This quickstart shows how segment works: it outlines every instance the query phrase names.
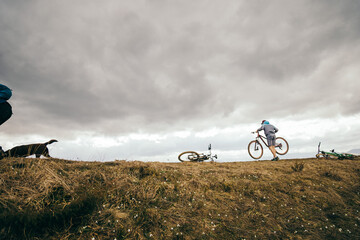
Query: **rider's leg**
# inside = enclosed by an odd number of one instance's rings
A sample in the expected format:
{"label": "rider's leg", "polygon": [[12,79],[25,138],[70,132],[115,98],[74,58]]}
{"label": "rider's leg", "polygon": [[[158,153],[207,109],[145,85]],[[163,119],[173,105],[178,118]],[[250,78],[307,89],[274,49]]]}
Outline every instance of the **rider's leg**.
{"label": "rider's leg", "polygon": [[269,146],[269,148],[271,152],[272,153],[274,158],[278,157],[277,156],[275,148],[275,146]]}
{"label": "rider's leg", "polygon": [[268,135],[266,136],[267,138],[268,145],[270,150],[273,155],[274,159],[277,157],[275,148],[276,142],[276,136],[274,135]]}

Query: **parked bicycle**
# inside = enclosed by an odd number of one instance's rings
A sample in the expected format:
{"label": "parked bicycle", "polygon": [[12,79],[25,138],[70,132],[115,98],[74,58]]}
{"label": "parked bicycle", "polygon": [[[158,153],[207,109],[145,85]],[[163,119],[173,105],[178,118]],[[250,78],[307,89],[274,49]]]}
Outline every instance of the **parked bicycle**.
{"label": "parked bicycle", "polygon": [[[269,147],[266,140],[266,137],[262,135],[258,132],[252,132],[252,134],[257,134],[256,139],[252,141],[248,144],[248,152],[250,156],[254,159],[260,159],[263,155],[263,149],[262,142],[266,147]],[[288,151],[289,149],[289,145],[287,141],[284,138],[280,137],[276,137],[276,143],[275,147],[277,154],[281,155],[285,155]],[[262,143],[260,142],[261,139]]]}
{"label": "parked bicycle", "polygon": [[359,156],[353,155],[355,154],[343,153],[338,153],[333,149],[329,151],[331,152],[321,151],[320,148],[321,142],[319,142],[318,149],[318,153],[316,154],[316,158],[334,159],[340,159],[338,160],[348,159],[352,160],[358,157]]}
{"label": "parked bicycle", "polygon": [[217,155],[216,154],[214,155],[211,154],[211,144],[209,144],[208,149],[209,150],[209,154],[200,153],[202,154],[200,154],[194,151],[186,151],[180,154],[179,153],[178,159],[179,161],[184,162],[201,162],[207,160],[211,160],[213,163],[214,159],[217,159]]}

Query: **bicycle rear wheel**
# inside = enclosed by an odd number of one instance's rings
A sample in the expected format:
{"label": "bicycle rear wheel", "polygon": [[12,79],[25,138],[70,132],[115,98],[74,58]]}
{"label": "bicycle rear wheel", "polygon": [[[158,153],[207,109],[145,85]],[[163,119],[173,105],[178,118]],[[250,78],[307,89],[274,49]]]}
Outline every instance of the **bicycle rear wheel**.
{"label": "bicycle rear wheel", "polygon": [[248,146],[248,152],[250,156],[254,159],[260,159],[262,157],[263,153],[263,149],[262,145],[256,140],[254,140],[250,142]]}
{"label": "bicycle rear wheel", "polygon": [[188,151],[184,152],[180,154],[179,153],[178,159],[179,161],[184,162],[190,162],[199,161],[199,154],[197,152],[193,151]]}
{"label": "bicycle rear wheel", "polygon": [[288,143],[285,139],[281,137],[277,137],[276,139],[276,143],[275,147],[276,151],[279,155],[284,155],[288,152],[289,148],[289,144]]}

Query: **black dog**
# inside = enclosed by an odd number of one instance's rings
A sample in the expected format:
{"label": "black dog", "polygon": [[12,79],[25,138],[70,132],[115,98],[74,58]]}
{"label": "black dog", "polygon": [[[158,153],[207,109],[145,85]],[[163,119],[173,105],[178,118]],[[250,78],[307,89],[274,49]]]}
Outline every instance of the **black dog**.
{"label": "black dog", "polygon": [[47,147],[47,145],[52,143],[54,142],[58,142],[58,141],[54,139],[44,143],[33,144],[17,146],[4,152],[0,146],[0,159],[4,158],[5,157],[25,157],[29,156],[34,155],[38,158],[42,155],[46,157],[50,158],[49,151]]}

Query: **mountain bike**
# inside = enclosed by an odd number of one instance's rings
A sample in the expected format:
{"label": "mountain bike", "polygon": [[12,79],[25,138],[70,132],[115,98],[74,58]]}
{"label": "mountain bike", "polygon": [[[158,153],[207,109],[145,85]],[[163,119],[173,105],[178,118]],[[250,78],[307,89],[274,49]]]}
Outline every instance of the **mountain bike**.
{"label": "mountain bike", "polygon": [[216,154],[214,155],[211,154],[211,150],[212,148],[210,143],[208,147],[209,153],[210,154],[204,154],[202,153],[200,154],[194,151],[187,151],[183,152],[178,156],[178,160],[182,162],[201,162],[207,160],[211,160],[213,163],[214,159],[217,159],[217,155]]}
{"label": "mountain bike", "polygon": [[[269,147],[266,140],[267,138],[259,133],[260,132],[252,132],[252,134],[257,134],[256,139],[252,141],[248,144],[248,152],[250,156],[254,159],[260,159],[263,155],[263,149],[262,142],[266,147]],[[280,137],[276,137],[276,143],[275,147],[276,153],[280,155],[284,155],[288,152],[289,148],[289,144],[288,143],[284,138]],[[261,139],[262,143],[260,142]]]}
{"label": "mountain bike", "polygon": [[316,158],[334,159],[340,159],[338,160],[348,159],[352,160],[356,158],[357,156],[353,154],[345,153],[336,153],[334,149],[330,150],[330,152],[321,151],[320,148],[321,142],[319,142],[318,149],[318,153],[316,154]]}

